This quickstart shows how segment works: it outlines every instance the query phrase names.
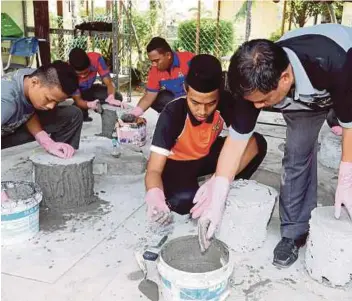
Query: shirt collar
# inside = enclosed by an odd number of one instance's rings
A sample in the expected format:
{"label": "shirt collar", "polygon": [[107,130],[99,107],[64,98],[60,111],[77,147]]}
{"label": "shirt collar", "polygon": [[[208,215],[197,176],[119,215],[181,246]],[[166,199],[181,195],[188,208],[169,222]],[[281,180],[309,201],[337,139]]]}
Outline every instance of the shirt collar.
{"label": "shirt collar", "polygon": [[294,99],[296,100],[300,98],[300,95],[313,95],[317,92],[316,91],[312,85],[299,59],[295,53],[290,49],[283,47],[284,50],[288,56],[291,66],[292,66],[295,80],[295,86]]}
{"label": "shirt collar", "polygon": [[173,52],[173,62],[171,66],[171,68],[178,67],[180,67],[180,63],[179,58],[176,52]]}

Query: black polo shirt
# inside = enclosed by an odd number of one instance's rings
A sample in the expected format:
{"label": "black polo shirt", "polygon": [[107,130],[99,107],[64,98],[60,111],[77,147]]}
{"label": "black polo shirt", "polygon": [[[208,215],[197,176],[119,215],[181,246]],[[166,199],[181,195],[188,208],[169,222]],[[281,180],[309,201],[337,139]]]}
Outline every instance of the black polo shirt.
{"label": "black polo shirt", "polygon": [[197,160],[202,158],[209,154],[212,145],[223,129],[224,120],[217,109],[203,122],[199,122],[191,113],[187,104],[186,98],[181,97],[169,103],[160,114],[154,133],[152,142],[151,151],[164,155],[173,160],[186,161]]}
{"label": "black polo shirt", "polygon": [[[320,25],[297,29],[287,33],[276,43],[282,47],[287,54],[294,73],[295,81],[295,85],[287,97],[274,107],[283,111],[312,110],[326,110],[333,107],[341,126],[348,128],[352,128],[352,28],[336,24],[322,24]],[[234,99],[234,107],[230,129],[229,133],[233,139],[249,139],[253,132],[260,110],[255,108],[253,104],[249,101],[244,99]]]}

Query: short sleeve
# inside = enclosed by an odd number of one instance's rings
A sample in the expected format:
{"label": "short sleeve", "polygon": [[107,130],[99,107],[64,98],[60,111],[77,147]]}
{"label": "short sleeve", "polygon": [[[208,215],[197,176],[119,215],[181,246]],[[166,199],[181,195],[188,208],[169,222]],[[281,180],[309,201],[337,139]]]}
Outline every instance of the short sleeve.
{"label": "short sleeve", "polygon": [[98,73],[102,79],[106,77],[110,77],[110,71],[106,64],[106,63],[103,57],[101,56],[98,57],[97,65],[97,69]]}
{"label": "short sleeve", "polygon": [[234,98],[234,107],[231,114],[231,123],[229,131],[231,138],[238,140],[247,140],[252,136],[260,111],[259,109],[255,108],[254,104],[248,101],[243,98]]}
{"label": "short sleeve", "polygon": [[331,94],[334,109],[337,117],[341,126],[345,128],[352,128],[352,47],[347,53],[345,63],[341,69],[335,77],[335,81],[334,86],[331,90],[330,94]]}
{"label": "short sleeve", "polygon": [[157,68],[153,67],[151,67],[148,74],[147,89],[147,91],[152,92],[159,92],[160,88],[159,80],[157,70]]}
{"label": "short sleeve", "polygon": [[16,94],[11,87],[12,83],[3,81],[2,79],[1,84],[1,125],[4,125],[8,123],[8,122],[11,118],[16,112],[16,104],[14,100],[16,96]]}
{"label": "short sleeve", "polygon": [[159,117],[156,125],[150,150],[159,154],[167,156],[171,155],[171,151],[175,144],[184,127],[186,116],[183,109],[180,109],[179,104],[171,103],[162,111]]}

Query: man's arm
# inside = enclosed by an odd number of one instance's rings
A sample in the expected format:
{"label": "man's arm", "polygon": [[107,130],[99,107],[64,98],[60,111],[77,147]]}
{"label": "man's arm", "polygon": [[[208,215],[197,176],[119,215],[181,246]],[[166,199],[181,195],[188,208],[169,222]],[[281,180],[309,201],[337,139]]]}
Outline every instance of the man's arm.
{"label": "man's arm", "polygon": [[72,97],[77,106],[82,109],[87,110],[89,109],[86,101],[83,100],[81,94],[75,94],[77,95],[73,95]]}
{"label": "man's arm", "polygon": [[106,76],[103,78],[103,82],[107,87],[107,94],[110,95],[114,95],[115,97],[115,86],[110,76]]}
{"label": "man's arm", "polygon": [[352,128],[343,128],[342,145],[342,160],[340,161],[347,162],[352,162]]}
{"label": "man's arm", "polygon": [[146,175],[145,178],[145,183],[146,189],[147,191],[152,188],[159,188],[163,191],[162,174],[166,163],[167,157],[163,155],[153,152],[151,152],[150,158],[148,162]]}
{"label": "man's arm", "polygon": [[236,174],[240,164],[243,155],[247,146],[249,140],[245,139],[241,140],[236,140],[229,136],[228,136],[225,141],[224,145],[221,151],[218,161],[216,172],[216,176],[226,177],[230,182],[232,182]]}
{"label": "man's arm", "polygon": [[139,101],[137,105],[137,107],[140,107],[144,112],[152,105],[156,98],[158,94],[158,92],[154,92],[146,91],[146,92],[142,98]]}
{"label": "man's arm", "polygon": [[35,137],[37,134],[43,130],[41,125],[39,119],[38,115],[35,112],[32,117],[26,122],[26,127],[29,132]]}

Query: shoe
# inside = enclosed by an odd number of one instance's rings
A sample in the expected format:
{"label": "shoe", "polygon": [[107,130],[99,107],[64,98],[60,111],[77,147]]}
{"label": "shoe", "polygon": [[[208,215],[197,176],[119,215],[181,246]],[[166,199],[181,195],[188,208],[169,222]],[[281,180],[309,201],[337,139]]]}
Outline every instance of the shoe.
{"label": "shoe", "polygon": [[89,122],[93,121],[93,118],[92,118],[88,116],[86,117],[84,117],[83,122]]}
{"label": "shoe", "polygon": [[277,245],[274,250],[274,254],[273,265],[280,268],[287,268],[289,267],[297,260],[300,246],[297,245],[294,239],[283,237],[279,243]]}

